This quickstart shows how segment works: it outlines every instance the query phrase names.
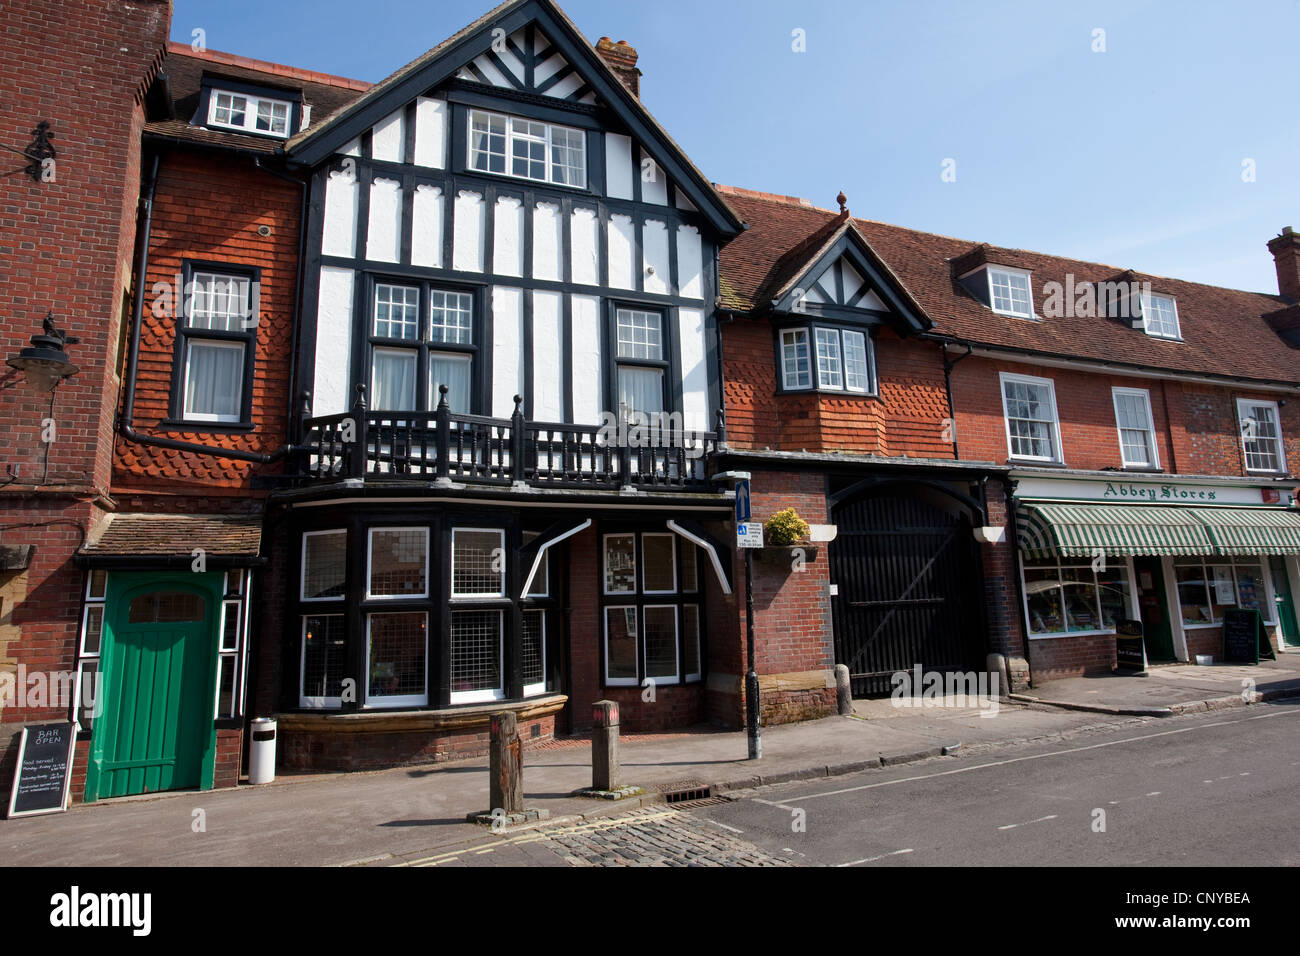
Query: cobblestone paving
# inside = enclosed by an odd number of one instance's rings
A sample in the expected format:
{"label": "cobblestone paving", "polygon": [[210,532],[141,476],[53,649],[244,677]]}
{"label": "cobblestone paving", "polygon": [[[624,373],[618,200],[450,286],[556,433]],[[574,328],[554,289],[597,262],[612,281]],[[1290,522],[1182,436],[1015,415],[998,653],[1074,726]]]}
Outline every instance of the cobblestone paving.
{"label": "cobblestone paving", "polygon": [[574,824],[556,825],[502,838],[493,843],[396,864],[411,866],[645,866],[710,867],[733,866],[793,866],[792,862],[771,855],[703,817],[675,809],[658,806],[635,810],[622,815]]}

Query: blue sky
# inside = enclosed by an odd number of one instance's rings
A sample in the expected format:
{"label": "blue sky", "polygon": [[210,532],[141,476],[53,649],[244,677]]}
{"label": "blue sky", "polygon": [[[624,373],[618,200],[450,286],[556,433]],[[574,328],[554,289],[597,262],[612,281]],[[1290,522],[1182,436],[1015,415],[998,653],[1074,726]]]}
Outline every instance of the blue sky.
{"label": "blue sky", "polygon": [[[1265,243],[1285,225],[1300,225],[1300,103],[1294,77],[1295,43],[1300,34],[1300,0],[1264,0],[1247,4],[1196,2],[953,2],[946,0],[665,0],[648,2],[569,0],[561,5],[588,38],[627,39],[641,54],[643,101],[708,176],[718,182],[808,198],[827,208],[842,188],[855,215],[964,238],[1099,261],[1150,273],[1276,293],[1275,273]],[[187,41],[201,27],[211,48],[374,82],[489,10],[492,0],[175,0],[173,39]],[[944,161],[955,160],[955,181],[943,182]],[[794,52],[793,31],[804,31],[806,51]],[[1243,161],[1253,161],[1254,182],[1243,181]],[[1094,52],[1097,29],[1104,30],[1105,52]]]}

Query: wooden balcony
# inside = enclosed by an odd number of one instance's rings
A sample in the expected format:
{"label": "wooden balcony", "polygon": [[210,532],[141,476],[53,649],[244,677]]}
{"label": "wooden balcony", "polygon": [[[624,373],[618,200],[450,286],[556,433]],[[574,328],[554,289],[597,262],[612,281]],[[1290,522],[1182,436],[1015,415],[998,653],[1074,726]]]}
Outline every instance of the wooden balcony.
{"label": "wooden balcony", "polygon": [[718,445],[717,433],[659,429],[641,437],[642,441],[622,441],[598,427],[524,420],[520,397],[515,398],[515,412],[510,419],[451,413],[444,400],[434,412],[366,411],[363,393],[350,413],[303,419],[303,440],[298,444],[299,473],[309,481],[351,479],[445,481],[507,487],[521,483],[537,487],[600,490],[616,489],[713,491],[708,481],[707,461]]}

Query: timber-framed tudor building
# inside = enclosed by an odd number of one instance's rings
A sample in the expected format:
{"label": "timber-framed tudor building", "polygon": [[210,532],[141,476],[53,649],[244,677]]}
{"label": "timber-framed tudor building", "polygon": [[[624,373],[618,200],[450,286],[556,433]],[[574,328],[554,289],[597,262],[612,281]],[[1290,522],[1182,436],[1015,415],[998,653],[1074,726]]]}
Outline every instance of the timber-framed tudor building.
{"label": "timber-framed tudor building", "polygon": [[77,719],[73,799],[238,784],[252,717],[275,716],[281,767],[347,770],[439,761],[485,752],[490,714],[514,710],[527,745],[589,729],[593,700],[618,701],[627,730],[744,722],[745,576],[725,472],[749,472],[755,520],[792,506],[815,531],[799,551],[765,547],[752,576],[762,721],[806,720],[836,713],[835,664],[848,665],[855,696],[888,693],[897,670],[994,671],[1008,688],[1115,667],[1118,624],[1140,620],[1148,663],[1221,655],[1226,611],[1257,609],[1275,652],[1299,649],[1300,513],[1297,507],[1300,241],[1289,229],[1270,241],[1280,294],[1242,292],[907,230],[795,199],[711,183],[641,105],[636,51],[623,42],[590,42],[551,0],[509,0],[376,85],[168,42],[170,4],[75,1],[48,15],[7,12],[6,32],[58,62],[90,64],[103,84],[94,117],[52,78],[34,91],[4,54],[5,134],[16,140],[42,119],[55,131],[57,178],[6,177],[4,227],[35,224],[39,239],[3,245],[6,354],[18,352],[49,311],[79,372],[48,391],[10,375],[0,396],[12,461],[0,485],[0,675],[13,675],[0,702],[0,784],[8,786],[22,726]]}

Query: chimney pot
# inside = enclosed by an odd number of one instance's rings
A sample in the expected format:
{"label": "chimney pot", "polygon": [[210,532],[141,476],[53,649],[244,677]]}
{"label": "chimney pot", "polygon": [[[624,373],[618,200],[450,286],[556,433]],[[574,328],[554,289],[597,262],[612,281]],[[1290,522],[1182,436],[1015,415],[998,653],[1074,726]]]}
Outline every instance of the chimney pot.
{"label": "chimney pot", "polygon": [[603,36],[597,42],[595,46],[597,52],[629,91],[639,99],[639,80],[642,74],[636,66],[638,59],[638,53],[627,41],[621,40],[615,43],[607,36]]}

